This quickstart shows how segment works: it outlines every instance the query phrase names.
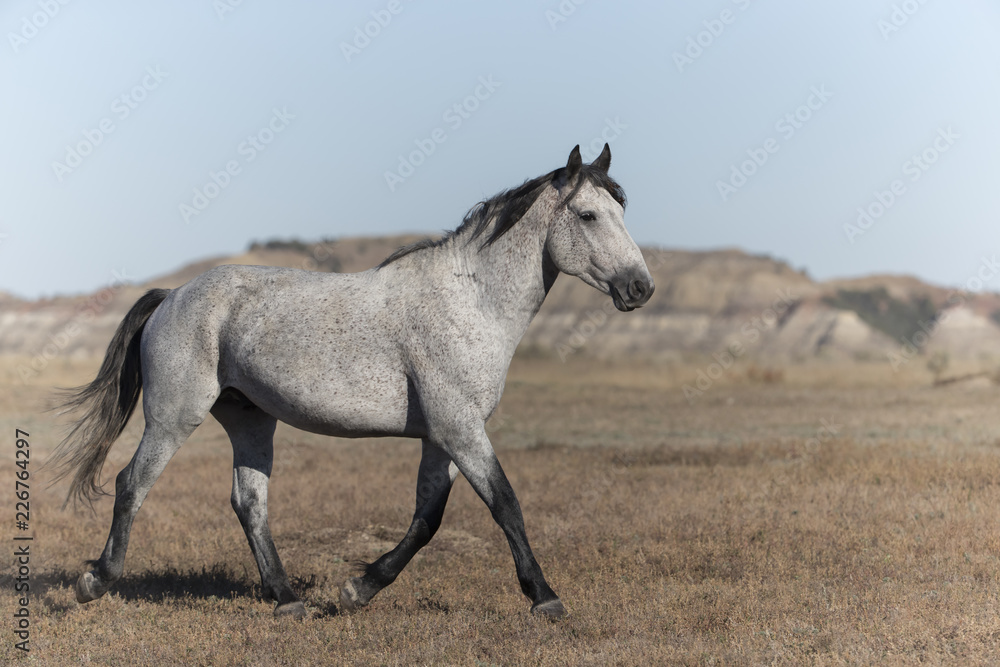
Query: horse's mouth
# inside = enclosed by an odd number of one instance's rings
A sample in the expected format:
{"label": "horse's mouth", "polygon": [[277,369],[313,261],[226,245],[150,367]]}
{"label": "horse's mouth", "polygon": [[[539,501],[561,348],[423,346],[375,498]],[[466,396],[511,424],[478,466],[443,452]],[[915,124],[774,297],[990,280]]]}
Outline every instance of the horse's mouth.
{"label": "horse's mouth", "polygon": [[627,304],[617,288],[610,282],[608,284],[610,294],[612,298],[614,305],[619,311],[628,312],[635,310],[636,306],[631,306]]}

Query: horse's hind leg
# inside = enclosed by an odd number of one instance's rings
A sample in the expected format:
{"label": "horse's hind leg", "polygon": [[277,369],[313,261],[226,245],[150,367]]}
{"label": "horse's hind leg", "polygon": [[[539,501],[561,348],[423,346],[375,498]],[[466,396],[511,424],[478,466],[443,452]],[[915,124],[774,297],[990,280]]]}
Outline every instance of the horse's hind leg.
{"label": "horse's hind leg", "polygon": [[440,525],[450,491],[458,470],[448,455],[441,449],[424,439],[417,486],[416,508],[410,528],[402,540],[395,548],[367,566],[363,576],[350,579],[343,588],[341,594],[342,611],[349,612],[364,606],[382,589],[392,583],[420,548],[427,544]]}
{"label": "horse's hind leg", "polygon": [[152,420],[147,422],[141,441],[131,461],[116,477],[116,495],[112,525],[106,546],[99,559],[93,562],[94,569],[81,575],[77,582],[75,591],[78,602],[83,603],[99,598],[106,593],[112,584],[122,576],[131,528],[136,515],[151,488],[171,458],[198,424],[182,423],[168,425],[160,421]]}
{"label": "horse's hind leg", "polygon": [[292,590],[286,573],[276,550],[268,525],[267,502],[268,483],[273,461],[273,436],[276,425],[276,419],[245,400],[231,400],[227,398],[217,402],[211,412],[225,429],[231,440],[234,454],[233,472],[232,505],[242,525],[259,570],[264,598],[276,601],[275,616],[286,615],[301,619],[305,616],[305,607]]}

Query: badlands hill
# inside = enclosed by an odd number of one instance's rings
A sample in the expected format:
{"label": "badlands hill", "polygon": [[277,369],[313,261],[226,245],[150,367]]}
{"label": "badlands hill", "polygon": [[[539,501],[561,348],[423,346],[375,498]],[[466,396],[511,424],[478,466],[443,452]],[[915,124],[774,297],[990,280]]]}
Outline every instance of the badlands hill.
{"label": "badlands hill", "polygon": [[[561,275],[522,343],[520,353],[560,357],[639,358],[660,361],[697,361],[730,354],[771,364],[786,364],[821,359],[852,361],[924,358],[945,354],[951,359],[987,361],[1000,347],[1000,294],[969,294],[930,285],[908,276],[884,276],[817,282],[781,261],[736,250],[696,252],[643,249],[657,288],[648,306],[629,314],[616,312],[609,299],[574,278]],[[414,241],[416,236],[341,239],[314,243],[281,240],[254,244],[242,255],[204,259],[141,285],[112,285],[94,294],[29,301],[0,293],[0,354],[41,359],[45,357],[92,357],[102,354],[123,314],[144,291],[152,287],[174,288],[212,267],[223,264],[262,264],[325,271],[359,271],[373,267],[399,246]]]}

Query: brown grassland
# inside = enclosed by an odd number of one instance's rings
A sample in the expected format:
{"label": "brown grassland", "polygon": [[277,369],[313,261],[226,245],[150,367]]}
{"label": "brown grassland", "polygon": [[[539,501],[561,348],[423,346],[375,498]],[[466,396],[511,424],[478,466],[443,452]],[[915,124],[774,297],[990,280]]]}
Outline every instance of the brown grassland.
{"label": "brown grassland", "polygon": [[[43,462],[61,436],[62,425],[43,409],[51,387],[88,381],[95,365],[57,360],[26,385],[17,378],[15,359],[0,364],[0,423],[4,439],[0,481],[7,507],[0,535],[13,553],[14,428],[31,433],[31,652],[14,650],[12,569],[4,568],[0,661],[32,664],[193,665],[847,664],[996,664],[1000,657],[1000,388],[985,382],[931,388],[930,374],[915,366],[895,375],[885,363],[787,368],[773,375],[739,368],[689,405],[680,389],[697,368],[515,359],[500,412],[489,426],[499,457],[519,496],[537,558],[571,614],[559,623],[532,618],[517,584],[505,539],[464,479],[457,482],[439,535],[368,608],[350,617],[336,614],[339,590],[358,560],[371,560],[403,536],[411,515],[419,445],[415,440],[330,440],[279,426],[270,498],[271,525],[280,554],[311,614],[303,621],[276,620],[260,597],[255,564],[229,501],[231,455],[224,434],[215,422],[204,424],[169,465],[136,519],[124,577],[106,597],[82,607],[73,600],[72,583],[104,546],[113,503],[108,498],[93,513],[60,509],[66,485],[47,488]],[[138,414],[104,468],[108,480],[127,462],[142,430]],[[823,426],[836,432],[818,441]]]}

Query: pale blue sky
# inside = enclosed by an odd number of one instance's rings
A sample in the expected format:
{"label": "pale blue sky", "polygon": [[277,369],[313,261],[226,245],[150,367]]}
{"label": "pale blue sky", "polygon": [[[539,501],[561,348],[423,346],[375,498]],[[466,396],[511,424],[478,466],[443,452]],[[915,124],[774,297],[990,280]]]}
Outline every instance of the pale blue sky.
{"label": "pale blue sky", "polygon": [[[562,165],[573,145],[612,136],[613,172],[631,199],[626,221],[639,243],[693,249],[733,247],[775,255],[819,278],[879,272],[910,273],[941,284],[961,285],[979,269],[982,257],[1000,253],[1000,168],[1000,7],[986,0],[907,0],[646,2],[573,1],[435,2],[416,0],[329,3],[244,1],[219,17],[224,0],[162,2],[12,0],[0,6],[0,127],[5,135],[0,160],[0,289],[26,297],[88,291],[111,282],[115,270],[142,281],[200,257],[242,251],[251,240],[430,232],[454,227],[477,200]],[[873,225],[850,242],[844,228],[898,179],[904,190]],[[391,191],[384,175],[435,133],[443,142]],[[768,157],[724,202],[718,186],[749,154]],[[342,49],[373,19],[372,12],[392,19],[348,60]],[[230,163],[238,170],[212,200],[199,202],[194,194]],[[89,142],[102,126],[114,128],[67,172],[67,147]],[[679,67],[674,57],[706,30],[701,53]],[[885,31],[895,7],[912,11],[896,32]],[[936,161],[922,170],[905,163],[926,150]],[[475,93],[465,117],[449,109]],[[186,222],[180,205],[206,207]],[[799,111],[798,129],[775,123]],[[263,150],[243,142],[262,132]],[[576,9],[556,24],[559,7]],[[1000,291],[1000,275],[985,288]]]}

